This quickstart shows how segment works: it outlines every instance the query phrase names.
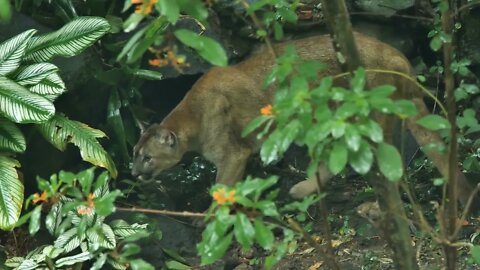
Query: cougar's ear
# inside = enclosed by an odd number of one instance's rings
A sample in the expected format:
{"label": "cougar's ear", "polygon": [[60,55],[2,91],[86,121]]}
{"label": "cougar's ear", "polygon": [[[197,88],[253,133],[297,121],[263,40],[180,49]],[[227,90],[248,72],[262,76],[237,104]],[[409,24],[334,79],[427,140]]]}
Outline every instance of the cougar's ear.
{"label": "cougar's ear", "polygon": [[163,144],[168,146],[173,147],[177,144],[177,138],[176,134],[168,129],[164,128],[159,128],[156,133],[155,136],[160,144]]}
{"label": "cougar's ear", "polygon": [[140,129],[140,134],[144,134],[147,129],[149,125],[149,123],[145,121],[141,121],[139,120],[138,119],[137,124]]}

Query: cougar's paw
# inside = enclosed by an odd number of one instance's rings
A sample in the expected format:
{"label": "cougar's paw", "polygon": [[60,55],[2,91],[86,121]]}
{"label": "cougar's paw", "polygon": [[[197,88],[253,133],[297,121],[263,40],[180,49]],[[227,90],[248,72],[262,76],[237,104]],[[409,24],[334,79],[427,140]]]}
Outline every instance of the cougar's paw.
{"label": "cougar's paw", "polygon": [[305,197],[317,191],[317,185],[316,181],[309,180],[305,180],[300,182],[295,185],[290,189],[289,193],[292,197],[296,199],[300,199]]}

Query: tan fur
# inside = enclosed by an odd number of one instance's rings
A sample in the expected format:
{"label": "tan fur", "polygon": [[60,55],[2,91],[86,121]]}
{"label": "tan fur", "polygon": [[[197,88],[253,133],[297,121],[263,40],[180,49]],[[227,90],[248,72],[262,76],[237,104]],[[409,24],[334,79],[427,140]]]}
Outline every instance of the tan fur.
{"label": "tan fur", "polygon": [[[134,162],[132,174],[143,178],[154,177],[162,171],[176,164],[186,151],[196,151],[215,164],[217,168],[216,182],[232,185],[243,177],[247,160],[251,154],[258,150],[261,142],[257,141],[254,135],[244,138],[240,137],[241,132],[252,119],[259,115],[260,108],[271,103],[274,89],[262,90],[264,79],[274,65],[274,60],[266,47],[260,47],[250,58],[233,66],[212,68],[198,80],[180,103],[161,123],[151,126],[142,136],[134,150]],[[364,66],[368,69],[378,69],[391,70],[413,75],[412,69],[407,59],[397,50],[373,38],[358,34],[354,34]],[[279,55],[287,44],[294,44],[299,56],[307,60],[317,60],[328,65],[328,70],[318,76],[341,74],[329,35],[311,37],[274,45],[275,50]],[[398,76],[368,73],[370,87],[386,84],[391,84],[397,87],[394,98],[405,98],[414,100],[421,113],[426,113],[420,92],[412,83]],[[312,180],[306,180],[293,187],[290,193],[295,197],[302,197],[316,190],[318,185]],[[413,133],[424,137],[417,139],[422,145],[439,140],[437,135],[417,127]],[[390,118],[380,118],[388,141],[392,128]],[[440,164],[445,165],[446,157],[433,153]],[[330,174],[323,166],[321,170],[323,180],[327,180]],[[336,81],[337,85],[345,85],[347,81]],[[462,187],[469,188],[462,177]],[[444,173],[446,169],[442,168],[440,172]]]}

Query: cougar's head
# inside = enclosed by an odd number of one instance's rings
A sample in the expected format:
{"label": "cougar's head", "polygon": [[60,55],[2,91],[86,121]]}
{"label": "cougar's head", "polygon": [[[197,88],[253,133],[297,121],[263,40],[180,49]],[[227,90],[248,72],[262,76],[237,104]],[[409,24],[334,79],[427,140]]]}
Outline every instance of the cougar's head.
{"label": "cougar's head", "polygon": [[148,180],[156,177],[163,171],[172,167],[178,163],[182,159],[182,154],[179,150],[178,139],[175,133],[157,124],[156,124],[149,127],[141,136],[137,144],[134,148],[133,158],[132,175],[133,176],[142,180]]}

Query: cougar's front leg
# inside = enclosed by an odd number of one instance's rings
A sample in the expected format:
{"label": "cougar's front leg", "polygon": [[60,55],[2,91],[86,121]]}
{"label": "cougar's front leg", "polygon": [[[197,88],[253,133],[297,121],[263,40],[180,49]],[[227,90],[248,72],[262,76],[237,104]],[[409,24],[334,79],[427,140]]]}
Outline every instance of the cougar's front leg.
{"label": "cougar's front leg", "polygon": [[[313,176],[309,178],[296,184],[289,190],[289,194],[294,198],[301,199],[313,193],[318,191],[318,186],[316,176]],[[326,184],[332,176],[325,164],[321,163],[319,166],[318,171],[322,185]]]}
{"label": "cougar's front leg", "polygon": [[[414,118],[408,119],[407,124],[409,129],[419,145],[423,147],[431,143],[444,143],[438,134],[422,127],[415,123],[417,120],[429,114],[428,109],[421,98],[416,98],[412,100],[416,106],[419,114]],[[448,176],[449,160],[448,153],[439,153],[438,151],[432,150],[424,149],[425,154],[429,157],[443,176]],[[458,183],[458,200],[465,206],[473,190],[464,175],[458,167],[456,167]],[[479,207],[478,202],[478,197],[475,197],[474,203],[473,203],[471,208],[476,209]]]}
{"label": "cougar's front leg", "polygon": [[251,152],[249,149],[242,149],[231,150],[226,153],[216,162],[217,170],[216,182],[231,186],[235,185],[235,183],[239,181],[243,178],[247,162]]}

